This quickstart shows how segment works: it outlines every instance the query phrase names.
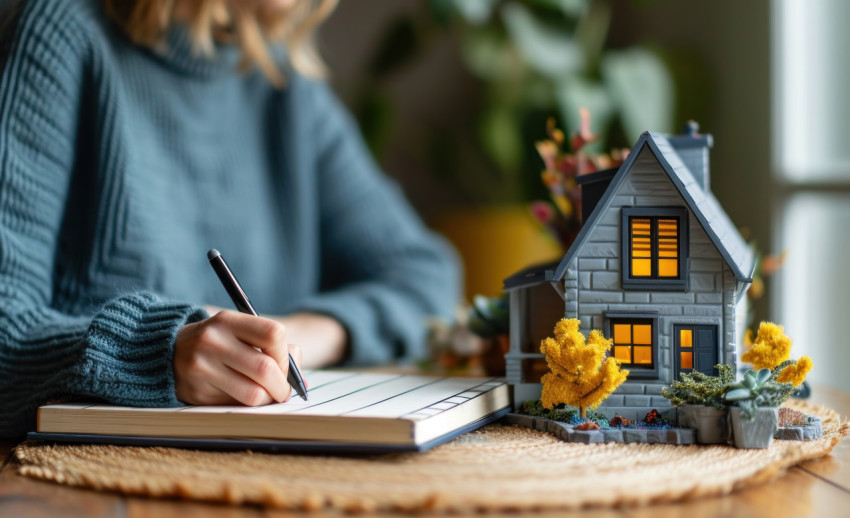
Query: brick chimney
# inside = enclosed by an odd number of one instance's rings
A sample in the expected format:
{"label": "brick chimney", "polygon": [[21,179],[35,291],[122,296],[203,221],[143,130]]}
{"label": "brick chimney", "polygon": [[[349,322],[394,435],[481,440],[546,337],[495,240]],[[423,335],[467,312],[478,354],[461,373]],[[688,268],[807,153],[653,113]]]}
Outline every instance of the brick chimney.
{"label": "brick chimney", "polygon": [[709,151],[713,146],[713,137],[709,134],[703,135],[699,133],[699,124],[694,121],[688,121],[683,128],[683,134],[668,137],[669,141],[695,178],[702,186],[705,191],[710,190],[710,178]]}

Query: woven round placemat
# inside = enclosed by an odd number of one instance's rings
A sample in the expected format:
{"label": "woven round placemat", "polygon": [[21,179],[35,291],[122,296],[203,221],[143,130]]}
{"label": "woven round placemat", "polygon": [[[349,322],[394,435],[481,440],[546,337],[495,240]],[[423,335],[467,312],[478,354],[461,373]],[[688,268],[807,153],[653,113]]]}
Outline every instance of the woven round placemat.
{"label": "woven round placemat", "polygon": [[692,446],[625,444],[566,444],[545,433],[514,426],[490,426],[425,453],[399,454],[362,458],[327,457],[92,445],[52,445],[25,442],[15,450],[21,475],[73,485],[128,494],[257,505],[299,510],[392,511],[486,511],[565,509],[678,501],[699,496],[723,494],[770,479],[787,467],[825,455],[848,434],[848,427],[834,411],[794,402],[794,407],[823,418],[824,437],[813,441],[777,441],[767,450],[740,450],[725,446]]}

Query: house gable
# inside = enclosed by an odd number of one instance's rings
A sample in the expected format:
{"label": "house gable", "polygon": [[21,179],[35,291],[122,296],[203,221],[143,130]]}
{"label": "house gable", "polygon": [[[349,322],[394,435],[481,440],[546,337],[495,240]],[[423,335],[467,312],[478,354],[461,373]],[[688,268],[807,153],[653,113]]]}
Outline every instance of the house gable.
{"label": "house gable", "polygon": [[[555,271],[554,280],[563,280],[569,264],[573,262],[577,253],[585,244],[587,237],[605,215],[618,191],[619,185],[626,180],[639,158],[646,152],[654,156],[658,164],[679,194],[678,204],[684,201],[737,279],[741,283],[750,283],[755,264],[754,255],[718,202],[711,192],[704,191],[679,157],[672,145],[664,136],[646,131],[641,136],[627,159],[613,179],[606,192],[582,228],[575,241],[566,254]],[[654,194],[650,194],[648,200],[642,200],[640,205],[652,205]]]}
{"label": "house gable", "polygon": [[[687,205],[675,185],[664,173],[658,160],[647,147],[637,153],[629,172],[616,184],[609,187],[609,198],[605,207],[597,213],[595,223],[587,227],[583,243],[575,249],[562,277],[565,283],[566,315],[580,318],[588,314],[598,314],[611,310],[636,310],[651,304],[650,310],[670,314],[676,311],[675,306],[679,305],[678,314],[684,314],[683,305],[687,305],[689,313],[701,312],[717,316],[716,306],[721,302],[719,293],[724,289],[724,277],[730,281],[729,287],[734,291],[735,277],[694,213]],[[660,291],[651,286],[644,289],[623,289],[623,258],[622,253],[623,211],[636,208],[679,208],[685,212],[687,244],[686,272],[688,290]],[[582,327],[603,329],[602,319],[584,322]]]}

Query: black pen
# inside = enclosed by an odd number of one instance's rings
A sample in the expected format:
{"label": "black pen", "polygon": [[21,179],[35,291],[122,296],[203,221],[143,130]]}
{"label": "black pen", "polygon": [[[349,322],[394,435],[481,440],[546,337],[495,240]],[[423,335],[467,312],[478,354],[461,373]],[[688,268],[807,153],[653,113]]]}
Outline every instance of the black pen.
{"label": "black pen", "polygon": [[[229,268],[220,253],[215,248],[208,251],[207,256],[212,267],[222,283],[236,307],[238,311],[256,316],[259,316],[252,306],[247,296],[235,276]],[[307,402],[307,389],[300,372],[297,367],[293,358],[289,354],[289,366],[287,379],[290,385],[303,400]]]}

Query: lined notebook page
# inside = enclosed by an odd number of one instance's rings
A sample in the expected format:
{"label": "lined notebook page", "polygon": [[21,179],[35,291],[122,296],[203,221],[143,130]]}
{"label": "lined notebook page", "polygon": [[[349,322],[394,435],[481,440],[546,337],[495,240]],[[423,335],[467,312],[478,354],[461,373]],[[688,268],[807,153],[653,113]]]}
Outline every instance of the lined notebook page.
{"label": "lined notebook page", "polygon": [[501,382],[479,378],[438,378],[422,376],[360,373],[339,371],[313,371],[305,370],[303,374],[308,384],[308,403],[294,395],[289,402],[258,407],[232,406],[194,406],[171,409],[183,413],[223,413],[271,415],[290,414],[316,416],[348,416],[390,418],[409,417],[422,419],[446,410],[502,384]]}
{"label": "lined notebook page", "polygon": [[294,395],[289,402],[258,407],[234,406],[191,406],[172,408],[150,408],[120,407],[109,405],[49,405],[53,408],[88,408],[115,411],[183,413],[267,415],[340,416],[384,418],[426,419],[481,395],[503,384],[503,382],[485,378],[440,378],[410,375],[375,374],[340,371],[305,370],[303,374],[308,384],[308,403]]}

